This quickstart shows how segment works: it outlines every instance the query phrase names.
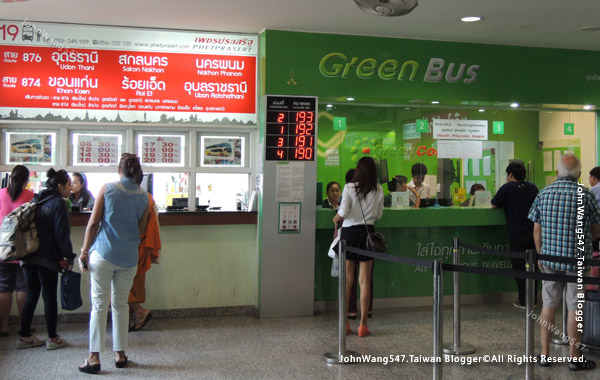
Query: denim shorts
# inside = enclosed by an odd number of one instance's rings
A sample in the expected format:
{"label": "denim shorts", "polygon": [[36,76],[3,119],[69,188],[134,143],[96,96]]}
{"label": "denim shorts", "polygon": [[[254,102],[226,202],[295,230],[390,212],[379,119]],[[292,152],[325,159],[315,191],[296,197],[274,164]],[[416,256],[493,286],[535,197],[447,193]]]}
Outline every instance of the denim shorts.
{"label": "denim shorts", "polygon": [[11,293],[14,291],[19,291],[26,292],[26,287],[22,269],[19,263],[0,263],[0,293]]}

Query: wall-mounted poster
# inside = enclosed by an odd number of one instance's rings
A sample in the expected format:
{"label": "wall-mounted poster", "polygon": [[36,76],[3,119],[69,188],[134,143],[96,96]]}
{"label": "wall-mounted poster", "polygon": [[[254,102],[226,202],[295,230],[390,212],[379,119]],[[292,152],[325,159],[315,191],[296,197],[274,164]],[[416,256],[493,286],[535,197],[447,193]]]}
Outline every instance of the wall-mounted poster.
{"label": "wall-mounted poster", "polygon": [[163,166],[184,166],[184,156],[183,151],[185,143],[185,135],[149,135],[140,134],[138,137],[138,153],[140,157],[142,165]]}
{"label": "wall-mounted poster", "polygon": [[73,161],[74,165],[118,165],[121,155],[121,143],[122,135],[88,134],[73,134],[73,135],[73,142],[74,146],[73,153]]}
{"label": "wall-mounted poster", "polygon": [[15,132],[6,132],[6,147],[7,157],[6,162],[9,164],[37,164],[54,165],[55,161],[55,133],[37,133]]}
{"label": "wall-mounted poster", "polygon": [[234,136],[202,136],[201,141],[201,162],[202,166],[217,166],[240,167],[244,166],[244,137]]}

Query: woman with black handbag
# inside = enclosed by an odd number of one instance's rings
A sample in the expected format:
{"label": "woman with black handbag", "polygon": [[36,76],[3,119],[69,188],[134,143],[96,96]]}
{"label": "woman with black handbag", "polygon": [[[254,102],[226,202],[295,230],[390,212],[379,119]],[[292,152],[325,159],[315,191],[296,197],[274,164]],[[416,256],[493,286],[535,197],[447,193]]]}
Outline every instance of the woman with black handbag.
{"label": "woman with black handbag", "polygon": [[[354,176],[351,182],[344,187],[341,204],[336,215],[333,220],[335,224],[343,219],[341,239],[346,241],[346,245],[361,249],[367,249],[367,236],[375,231],[373,223],[382,217],[383,211],[383,191],[377,180],[377,171],[375,161],[370,157],[363,157],[358,161]],[[346,256],[346,306],[345,315],[347,315],[351,285],[354,280],[354,275],[357,262],[359,263],[359,275],[361,318],[358,333],[361,338],[371,334],[367,326],[367,320],[370,298],[370,281],[373,258],[349,252]],[[346,325],[346,333],[350,335],[352,331],[347,320]]]}

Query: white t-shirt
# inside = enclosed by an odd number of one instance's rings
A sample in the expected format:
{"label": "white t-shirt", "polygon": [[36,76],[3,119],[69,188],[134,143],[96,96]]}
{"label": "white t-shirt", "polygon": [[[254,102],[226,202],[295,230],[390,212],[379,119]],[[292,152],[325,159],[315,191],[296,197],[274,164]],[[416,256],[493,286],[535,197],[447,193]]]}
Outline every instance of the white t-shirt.
{"label": "white t-shirt", "polygon": [[[420,199],[426,199],[430,197],[430,187],[427,183],[423,182],[422,181],[420,189],[417,189],[415,185],[414,180],[411,179],[407,186],[413,188],[418,191],[420,195]],[[415,203],[416,203],[416,196],[411,192],[409,195],[409,199]]]}
{"label": "white t-shirt", "polygon": [[[357,183],[348,183],[343,189],[341,205],[338,210],[338,214],[344,218],[342,227],[347,227],[365,224],[374,224],[374,222],[382,217],[383,211],[383,190],[380,185],[377,185],[376,191],[370,191],[365,198],[361,200],[360,206],[358,196],[355,190]],[[361,211],[361,206],[364,213],[364,219]]]}

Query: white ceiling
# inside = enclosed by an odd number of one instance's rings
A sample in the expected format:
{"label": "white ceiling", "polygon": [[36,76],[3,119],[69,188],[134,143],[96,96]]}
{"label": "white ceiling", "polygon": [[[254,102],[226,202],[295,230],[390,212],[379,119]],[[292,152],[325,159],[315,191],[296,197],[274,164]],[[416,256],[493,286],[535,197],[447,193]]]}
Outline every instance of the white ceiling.
{"label": "white ceiling", "polygon": [[[368,14],[359,9],[352,0],[151,0],[33,0],[5,3],[12,0],[0,0],[0,19],[60,22],[231,32],[259,33],[262,29],[272,29],[411,38],[423,39],[592,50],[600,51],[600,31],[582,32],[581,27],[600,26],[600,0],[419,0],[419,6],[408,15],[397,17],[384,17]],[[483,17],[483,22],[466,24],[459,21],[461,16],[477,15]]]}

